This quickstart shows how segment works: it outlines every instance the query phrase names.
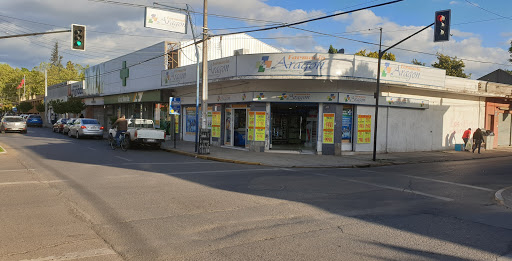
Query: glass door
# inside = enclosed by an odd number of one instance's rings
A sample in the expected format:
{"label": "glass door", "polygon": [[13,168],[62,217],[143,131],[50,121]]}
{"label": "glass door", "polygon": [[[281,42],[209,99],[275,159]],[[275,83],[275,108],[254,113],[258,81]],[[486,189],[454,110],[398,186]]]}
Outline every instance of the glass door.
{"label": "glass door", "polygon": [[226,110],[225,117],[225,140],[224,145],[233,146],[233,138],[232,140],[233,134],[233,130],[232,126],[233,118],[232,110],[231,108],[227,108]]}

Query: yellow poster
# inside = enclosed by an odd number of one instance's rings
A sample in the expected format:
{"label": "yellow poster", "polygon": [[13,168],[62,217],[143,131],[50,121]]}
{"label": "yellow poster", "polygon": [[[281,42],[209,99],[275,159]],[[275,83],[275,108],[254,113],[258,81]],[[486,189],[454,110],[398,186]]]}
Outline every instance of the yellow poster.
{"label": "yellow poster", "polygon": [[265,135],[266,117],[266,112],[255,112],[255,141],[265,141]]}
{"label": "yellow poster", "polygon": [[334,126],[335,114],[333,113],[324,113],[323,116],[323,141],[321,141],[325,144],[334,144]]}
{"label": "yellow poster", "polygon": [[358,121],[357,142],[360,143],[370,143],[371,141],[371,131],[372,127],[371,120],[371,115],[358,115]]}
{"label": "yellow poster", "polygon": [[220,138],[221,132],[221,112],[217,111],[213,112],[212,113],[212,137]]}
{"label": "yellow poster", "polygon": [[248,141],[253,141],[254,139],[254,131],[255,117],[255,113],[250,111],[249,110],[248,130]]}
{"label": "yellow poster", "polygon": [[179,134],[179,115],[174,115],[175,119],[175,133],[178,134]]}

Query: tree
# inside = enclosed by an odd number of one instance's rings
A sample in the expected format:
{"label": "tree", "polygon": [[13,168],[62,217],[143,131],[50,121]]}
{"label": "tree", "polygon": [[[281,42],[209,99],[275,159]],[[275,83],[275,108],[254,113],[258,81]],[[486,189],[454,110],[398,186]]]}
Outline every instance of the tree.
{"label": "tree", "polygon": [[18,108],[19,112],[23,113],[27,113],[29,111],[33,108],[33,105],[29,102],[21,102],[18,106]]}
{"label": "tree", "polygon": [[425,66],[426,64],[417,60],[418,59],[414,59],[410,62],[415,65]]}
{"label": "tree", "polygon": [[510,57],[509,62],[511,62],[512,64],[512,39],[511,41],[510,44],[511,42],[511,47],[509,49],[510,56],[511,58]]}
{"label": "tree", "polygon": [[452,57],[438,53],[437,54],[438,62],[437,62],[431,65],[436,68],[445,69],[446,71],[446,75],[465,78],[470,78],[471,74],[468,75],[464,73],[464,69],[465,65],[463,61],[462,60],[458,60],[456,56],[452,58]]}
{"label": "tree", "polygon": [[36,105],[36,110],[41,113],[42,112],[46,111],[45,110],[45,104],[42,102]]}
{"label": "tree", "polygon": [[82,112],[85,108],[85,103],[83,103],[82,99],[77,97],[70,97],[66,103],[66,106],[67,112],[77,114]]}
{"label": "tree", "polygon": [[64,57],[59,55],[58,46],[58,42],[55,42],[54,48],[53,48],[50,60],[51,61],[51,65],[54,66],[59,67],[63,67],[62,64],[62,58]]}
{"label": "tree", "polygon": [[[377,58],[378,60],[378,51],[370,52],[367,53],[366,49],[362,50],[361,50],[354,54],[356,55],[368,57]],[[394,54],[386,52],[382,57],[382,59],[387,60],[396,61],[396,57]]]}
{"label": "tree", "polygon": [[336,54],[337,53],[337,49],[333,48],[333,47],[331,44],[328,51],[329,54]]}

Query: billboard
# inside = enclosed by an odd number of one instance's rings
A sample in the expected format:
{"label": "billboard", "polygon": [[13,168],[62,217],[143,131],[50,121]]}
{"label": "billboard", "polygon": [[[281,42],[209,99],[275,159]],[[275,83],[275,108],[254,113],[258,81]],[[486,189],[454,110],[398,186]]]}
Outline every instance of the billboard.
{"label": "billboard", "polygon": [[185,34],[187,33],[187,16],[184,14],[146,7],[145,12],[145,18],[144,27],[168,31]]}

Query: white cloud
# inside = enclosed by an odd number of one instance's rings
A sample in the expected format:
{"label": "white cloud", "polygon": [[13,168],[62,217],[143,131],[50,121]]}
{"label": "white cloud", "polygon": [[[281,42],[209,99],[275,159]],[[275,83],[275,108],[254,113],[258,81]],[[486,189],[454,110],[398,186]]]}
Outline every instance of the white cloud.
{"label": "white cloud", "polygon": [[459,2],[457,1],[452,1],[448,4],[452,5],[459,4]]}

